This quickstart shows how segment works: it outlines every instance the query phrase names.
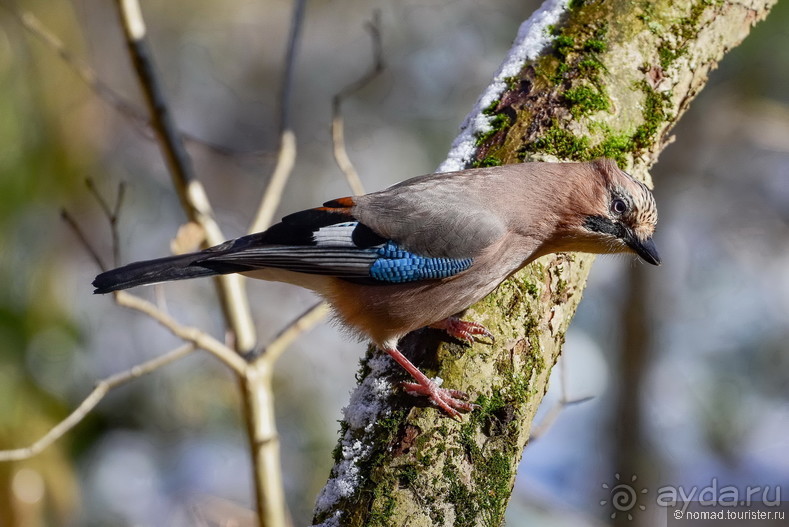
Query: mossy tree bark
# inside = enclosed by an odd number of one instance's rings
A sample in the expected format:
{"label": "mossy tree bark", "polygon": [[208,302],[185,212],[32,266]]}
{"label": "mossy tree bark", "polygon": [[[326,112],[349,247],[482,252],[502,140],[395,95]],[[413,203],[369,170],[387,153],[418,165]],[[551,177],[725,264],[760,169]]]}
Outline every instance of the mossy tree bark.
{"label": "mossy tree bark", "polygon": [[[561,351],[564,336],[580,298],[593,258],[587,255],[565,254],[542,258],[500,286],[493,294],[467,311],[463,317],[485,324],[496,336],[495,344],[478,343],[471,348],[439,342],[440,334],[427,329],[405,338],[401,348],[429,375],[442,377],[445,386],[467,391],[480,407],[457,423],[430,407],[414,407],[415,399],[391,390],[391,384],[406,377],[390,360],[372,349],[362,361],[358,386],[346,411],[331,477],[316,506],[315,522],[330,525],[488,526],[501,524],[513,485],[516,468],[529,437],[532,421],[547,387],[549,374]],[[647,171],[670,140],[667,134],[706,82],[708,73],[728,50],[740,43],[756,22],[764,18],[776,0],[729,1],[709,0],[570,0],[558,23],[550,27],[550,41],[534,60],[525,63],[518,74],[507,79],[507,90],[482,112],[491,118],[493,129],[479,136],[472,166],[511,163],[527,160],[585,160],[606,156],[638,176],[648,180]]]}

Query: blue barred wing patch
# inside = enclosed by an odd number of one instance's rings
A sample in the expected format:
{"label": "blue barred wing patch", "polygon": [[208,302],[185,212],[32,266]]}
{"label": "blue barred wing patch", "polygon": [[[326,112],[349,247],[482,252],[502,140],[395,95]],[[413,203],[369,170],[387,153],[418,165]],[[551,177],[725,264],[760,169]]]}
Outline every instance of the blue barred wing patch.
{"label": "blue barred wing patch", "polygon": [[[391,240],[387,240],[357,221],[344,221],[311,227],[309,222],[315,219],[311,217],[301,218],[298,214],[291,216],[289,222],[280,223],[277,232],[273,227],[268,231],[239,238],[204,252],[205,257],[196,260],[191,265],[205,267],[219,273],[247,272],[268,268],[282,269],[295,272],[330,276],[368,284],[387,285],[451,277],[469,268],[473,262],[472,258],[427,257],[410,252]],[[299,225],[301,230],[289,231],[291,224],[302,220],[307,223]]]}
{"label": "blue barred wing patch", "polygon": [[375,280],[392,283],[403,283],[422,280],[447,278],[469,268],[473,262],[471,258],[458,259],[448,258],[423,257],[402,249],[392,241],[389,241],[382,246],[376,249],[378,256],[370,268],[370,276]]}

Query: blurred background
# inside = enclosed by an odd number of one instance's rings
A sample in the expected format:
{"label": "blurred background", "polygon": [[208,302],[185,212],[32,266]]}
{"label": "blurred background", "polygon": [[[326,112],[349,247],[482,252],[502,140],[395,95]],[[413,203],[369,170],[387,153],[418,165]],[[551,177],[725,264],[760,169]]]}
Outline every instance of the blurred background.
{"label": "blurred background", "polygon": [[[653,171],[661,218],[656,240],[665,264],[649,269],[627,257],[599,257],[538,420],[539,437],[526,449],[508,514],[507,525],[661,525],[666,514],[654,504],[659,487],[758,486],[789,493],[789,27],[789,2],[779,2],[768,19],[729,55],[674,131],[676,138]],[[90,177],[104,195],[113,197],[121,180],[128,186],[119,224],[121,262],[163,256],[184,217],[150,132],[124,116],[85,86],[54,50],[26,31],[7,7],[33,12],[71,54],[87,61],[105,83],[142,107],[111,2],[92,0],[0,0],[0,338],[0,449],[27,445],[68,414],[100,379],[170,350],[179,343],[153,322],[91,293],[96,266],[59,215],[64,207],[79,221],[106,261],[112,254],[109,228],[84,183]],[[295,73],[293,119],[300,154],[278,216],[350,193],[330,154],[331,96],[368,70],[373,52],[364,26],[380,8],[386,71],[344,105],[348,151],[369,191],[415,175],[431,172],[442,161],[461,122],[503,58],[519,25],[538,5],[538,1],[406,0],[395,3],[338,0],[309,2]],[[214,358],[198,353],[112,392],[80,426],[35,459],[0,465],[0,526],[86,525],[143,526],[229,525],[220,521],[249,518],[251,478],[235,380]],[[274,164],[277,136],[278,89],[292,5],[283,0],[165,1],[142,2],[158,67],[180,128],[203,141],[188,144],[227,237],[243,235]],[[341,410],[346,401],[363,348],[327,321],[306,334],[279,361],[275,382],[287,493],[295,525],[309,525],[315,496],[327,478]],[[316,301],[311,293],[282,284],[249,283],[262,343]],[[168,310],[178,319],[222,336],[222,320],[210,281],[173,283],[164,288]],[[626,510],[611,509],[612,489],[622,482],[637,491],[637,502]],[[563,399],[589,396],[592,400],[562,409],[554,421],[549,411]],[[234,153],[219,153],[204,142],[230,147]],[[138,292],[153,299],[152,288]]]}

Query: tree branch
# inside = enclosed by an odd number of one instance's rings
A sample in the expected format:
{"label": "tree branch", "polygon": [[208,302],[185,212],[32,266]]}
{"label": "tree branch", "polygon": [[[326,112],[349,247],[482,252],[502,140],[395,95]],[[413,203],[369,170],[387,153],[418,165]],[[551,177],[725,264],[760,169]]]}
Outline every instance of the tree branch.
{"label": "tree branch", "polygon": [[291,110],[291,99],[296,57],[302,29],[306,6],[306,0],[295,0],[294,4],[288,43],[285,60],[285,70],[282,80],[280,91],[279,119],[280,145],[276,166],[267,186],[255,217],[249,229],[250,233],[263,231],[272,224],[287,182],[295,165],[296,153],[296,136],[292,129],[290,114]]}
{"label": "tree branch", "polygon": [[[113,253],[113,266],[120,266],[120,246],[117,225],[120,212],[125,195],[125,182],[119,183],[114,205],[111,207],[97,189],[92,179],[88,178],[86,184],[89,190],[99,204],[110,225]],[[72,228],[82,236],[79,228],[73,223]],[[90,250],[92,250],[85,238],[82,243]],[[102,267],[97,256],[95,256],[100,268]]]}
{"label": "tree branch", "polygon": [[[203,186],[196,178],[189,158],[170,114],[166,99],[157,77],[146,39],[146,28],[138,0],[116,0],[117,11],[125,35],[130,56],[151,115],[151,121],[183,208],[189,219],[201,226],[205,233],[207,246],[216,245],[223,242],[225,238],[215,220],[211,206]],[[245,290],[242,286],[242,277],[235,275],[224,275],[216,279],[223,308],[228,323],[234,334],[237,350],[248,351],[254,349],[256,338]]]}
{"label": "tree branch", "polygon": [[[289,524],[281,476],[279,445],[273,404],[272,373],[276,360],[297,337],[323,319],[328,312],[328,305],[321,302],[312,307],[284,328],[253,363],[254,356],[250,354],[243,358],[232,350],[198,329],[182,326],[166,313],[165,309],[122,291],[114,294],[117,303],[144,313],[160,323],[176,335],[211,352],[235,371],[240,377],[254,464],[254,474],[258,499],[258,521],[264,525],[277,527]],[[124,192],[120,185],[115,204],[112,208],[89,180],[89,189],[98,202],[111,227],[113,242],[117,243],[117,221]],[[100,268],[104,267],[98,255],[75,220],[64,210],[61,214]],[[62,435],[62,427],[58,427],[34,450],[24,449],[9,455],[33,455]],[[80,412],[69,418],[68,427],[72,427],[96,405],[98,394],[92,397],[80,407]]]}
{"label": "tree branch", "polygon": [[75,234],[80,242],[89,254],[91,258],[102,272],[108,270],[98,253],[89,242],[86,236],[75,220],[66,209],[61,209],[61,217],[69,226]]}
{"label": "tree branch", "polygon": [[191,353],[196,348],[191,344],[185,344],[163,355],[135,366],[128,370],[113,375],[98,382],[93,390],[72,413],[51,429],[43,436],[28,447],[0,451],[0,462],[17,461],[34,457],[62,437],[82,421],[112,389],[150,373]]}
{"label": "tree branch", "polygon": [[[360,383],[347,406],[330,479],[317,501],[314,522],[325,526],[402,525],[405,517],[409,525],[501,525],[517,469],[538,406],[546,390],[550,371],[560,354],[565,332],[579,302],[593,258],[583,254],[543,257],[501,285],[491,296],[466,311],[465,318],[483,323],[496,334],[496,344],[462,349],[455,345],[436,346],[429,332],[411,334],[400,345],[409,356],[432,358],[421,365],[427,376],[440,375],[445,385],[468,392],[479,407],[459,423],[446,418],[433,408],[414,408],[414,398],[393,394],[390,385],[402,372],[392,373],[391,360],[370,351],[361,366]],[[754,23],[765,17],[776,0],[753,0],[741,3],[698,0],[652,1],[648,15],[641,4],[622,0],[596,2],[549,0],[521,29],[510,54],[468,118],[441,170],[542,159],[584,160],[610,156],[643,179],[667,141],[667,133],[688,106],[724,53],[742,41]]]}
{"label": "tree branch", "polygon": [[284,191],[286,184],[295,165],[297,149],[296,142],[296,136],[292,130],[286,129],[280,134],[280,146],[274,171],[269,181],[258,209],[255,218],[249,228],[250,233],[260,232],[271,226]]}
{"label": "tree branch", "polygon": [[[1,3],[0,6],[8,10],[24,29],[37,38],[58,55],[61,59],[89,88],[101,100],[133,122],[143,126],[152,131],[153,129],[150,121],[143,111],[100,79],[94,70],[83,60],[71,53],[57,36],[53,33],[31,12],[17,9],[13,6]],[[229,157],[256,157],[272,155],[270,151],[240,151],[232,148],[207,141],[185,131],[180,131],[181,135],[185,141],[201,146],[219,155]]]}
{"label": "tree branch", "polygon": [[280,331],[273,341],[264,348],[258,355],[258,357],[254,362],[266,361],[271,368],[285,350],[302,334],[313,327],[328,315],[330,310],[328,305],[324,302],[318,302],[293,321]]}
{"label": "tree branch", "polygon": [[352,191],[356,195],[365,194],[362,182],[356,170],[347,153],[344,137],[344,122],[341,110],[342,103],[344,99],[363,88],[379,76],[384,69],[383,52],[381,40],[380,21],[380,11],[375,9],[372,20],[366,26],[371,36],[373,47],[373,64],[370,70],[357,80],[344,88],[334,96],[332,105],[333,115],[331,127],[334,158],[338,166],[343,173]]}
{"label": "tree branch", "polygon": [[589,396],[572,399],[569,396],[569,390],[568,386],[566,358],[564,362],[557,362],[556,368],[560,370],[561,395],[560,400],[555,403],[548,411],[540,423],[533,425],[528,441],[531,443],[543,436],[548,432],[564,409],[568,407],[584,403],[593,399],[593,397]]}
{"label": "tree branch", "polygon": [[235,351],[208,334],[197,328],[183,325],[178,322],[168,314],[162,311],[150,302],[124,291],[118,291],[113,294],[118,305],[132,309],[147,315],[167,329],[174,335],[214,355],[235,372],[240,375],[244,374],[247,364]]}

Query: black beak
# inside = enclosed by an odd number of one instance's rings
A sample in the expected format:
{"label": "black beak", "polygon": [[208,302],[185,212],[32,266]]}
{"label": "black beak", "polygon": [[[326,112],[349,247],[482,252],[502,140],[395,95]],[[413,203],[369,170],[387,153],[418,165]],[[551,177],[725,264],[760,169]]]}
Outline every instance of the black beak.
{"label": "black beak", "polygon": [[649,263],[655,265],[660,265],[661,261],[654,243],[651,237],[641,241],[634,237],[626,241],[630,248],[644,260]]}

